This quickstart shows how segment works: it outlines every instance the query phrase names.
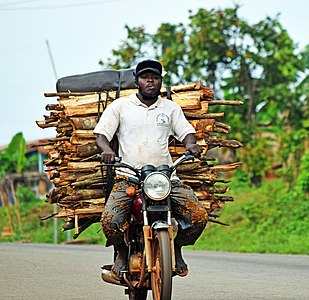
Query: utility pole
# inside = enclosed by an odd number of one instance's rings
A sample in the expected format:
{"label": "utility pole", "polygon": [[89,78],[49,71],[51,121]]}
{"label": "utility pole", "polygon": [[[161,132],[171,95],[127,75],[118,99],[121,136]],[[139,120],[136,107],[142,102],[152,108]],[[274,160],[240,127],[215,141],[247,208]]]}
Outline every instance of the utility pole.
{"label": "utility pole", "polygon": [[52,66],[54,75],[56,80],[58,80],[58,78],[55,65],[54,62],[52,54],[50,47],[49,42],[50,41],[46,40],[46,44],[47,46],[48,52]]}

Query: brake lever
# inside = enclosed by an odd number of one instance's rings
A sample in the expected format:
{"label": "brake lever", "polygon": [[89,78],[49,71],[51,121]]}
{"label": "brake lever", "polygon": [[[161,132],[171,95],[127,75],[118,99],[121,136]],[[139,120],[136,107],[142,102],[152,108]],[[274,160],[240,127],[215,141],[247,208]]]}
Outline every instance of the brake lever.
{"label": "brake lever", "polygon": [[193,160],[191,161],[194,162],[195,158],[193,154],[192,155],[191,151],[187,150],[184,154],[185,158],[185,161],[189,160]]}

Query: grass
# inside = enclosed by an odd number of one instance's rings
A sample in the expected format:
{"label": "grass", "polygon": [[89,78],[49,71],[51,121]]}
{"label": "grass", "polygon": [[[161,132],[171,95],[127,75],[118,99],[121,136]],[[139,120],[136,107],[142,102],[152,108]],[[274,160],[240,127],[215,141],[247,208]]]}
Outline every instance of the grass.
{"label": "grass", "polygon": [[[229,194],[235,198],[235,203],[227,203],[221,212],[220,220],[231,226],[222,226],[217,224],[209,223],[202,235],[194,246],[186,247],[191,249],[238,252],[273,253],[309,254],[309,225],[308,221],[309,209],[308,196],[296,188],[288,191],[283,181],[279,179],[264,182],[260,188],[244,186],[232,180],[231,190]],[[20,211],[22,221],[23,233],[18,226],[16,209],[11,205],[11,214],[13,219],[15,234],[9,238],[0,238],[0,242],[13,242],[17,241],[41,243],[53,243],[53,219],[41,221],[41,217],[52,212],[53,207],[40,199],[24,203],[21,200]],[[101,231],[100,224],[96,222],[82,233],[75,242],[80,243],[90,243],[103,244],[105,240]],[[9,225],[8,210],[2,207],[0,211],[1,222],[0,227],[0,233],[4,227]],[[60,231],[64,221],[58,220],[58,243],[67,242],[67,233]]]}
{"label": "grass", "polygon": [[[20,206],[18,209],[14,206],[10,205],[10,213],[13,223],[14,233],[9,237],[4,237],[0,236],[0,242],[21,242],[44,243],[54,243],[54,219],[50,218],[46,220],[41,220],[41,218],[53,213],[53,206],[44,202],[44,200],[33,197],[31,201],[27,200],[27,202],[20,201]],[[58,236],[57,234],[58,243],[65,243],[69,242],[98,244],[103,243],[105,240],[101,231],[99,223],[94,224],[82,233],[80,235],[77,240],[72,240],[73,231],[62,232],[61,228],[64,223],[64,220],[57,220],[57,228]],[[0,224],[0,234],[4,228],[10,226],[9,211],[7,207],[0,207],[0,219],[2,220]],[[18,210],[20,214],[22,227],[19,226],[18,217]]]}
{"label": "grass", "polygon": [[230,190],[235,199],[235,203],[228,203],[222,211],[220,220],[231,225],[226,227],[211,223],[207,225],[206,229],[195,245],[189,248],[193,249],[223,251],[242,252],[271,253],[309,254],[309,230],[308,218],[309,212],[308,197],[299,191],[287,191],[284,185],[283,181],[277,179],[265,183],[259,188],[237,188]]}

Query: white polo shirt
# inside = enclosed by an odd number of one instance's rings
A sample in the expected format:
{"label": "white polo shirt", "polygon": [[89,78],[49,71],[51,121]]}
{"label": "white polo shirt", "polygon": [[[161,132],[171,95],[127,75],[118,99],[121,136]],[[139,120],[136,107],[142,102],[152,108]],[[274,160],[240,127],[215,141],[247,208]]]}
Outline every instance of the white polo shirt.
{"label": "white polo shirt", "polygon": [[119,142],[119,155],[124,161],[130,163],[138,169],[147,164],[151,164],[157,167],[162,164],[172,165],[172,159],[168,149],[169,136],[174,136],[177,140],[182,141],[190,133],[196,133],[193,127],[186,119],[180,106],[171,100],[164,99],[159,96],[157,101],[149,107],[141,102],[134,93],[128,97],[120,98],[113,101],[104,111],[99,121],[94,130],[94,133],[105,135],[110,142],[114,135],[117,135]]}

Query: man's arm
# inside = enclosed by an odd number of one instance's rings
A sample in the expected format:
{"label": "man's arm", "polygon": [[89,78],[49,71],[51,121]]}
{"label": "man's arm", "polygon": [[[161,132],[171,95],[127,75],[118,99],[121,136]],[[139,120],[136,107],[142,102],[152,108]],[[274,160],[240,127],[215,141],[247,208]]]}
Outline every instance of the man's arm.
{"label": "man's arm", "polygon": [[102,150],[101,158],[102,156],[102,161],[106,163],[110,163],[114,162],[115,156],[115,152],[111,149],[110,144],[108,140],[105,135],[101,134],[97,134],[96,142],[97,146]]}
{"label": "man's arm", "polygon": [[200,157],[201,154],[203,150],[201,146],[197,144],[196,145],[196,140],[194,134],[190,133],[186,135],[186,136],[182,142],[186,149],[187,150],[191,152],[195,157]]}

